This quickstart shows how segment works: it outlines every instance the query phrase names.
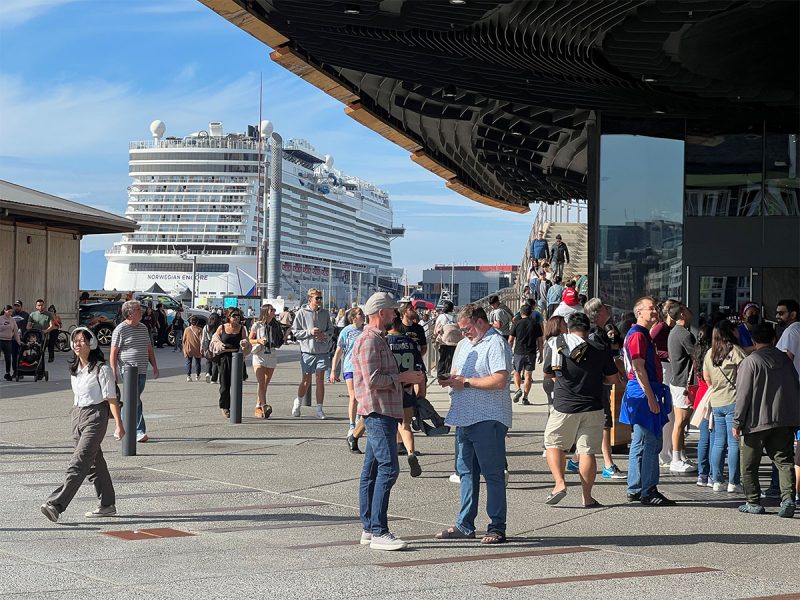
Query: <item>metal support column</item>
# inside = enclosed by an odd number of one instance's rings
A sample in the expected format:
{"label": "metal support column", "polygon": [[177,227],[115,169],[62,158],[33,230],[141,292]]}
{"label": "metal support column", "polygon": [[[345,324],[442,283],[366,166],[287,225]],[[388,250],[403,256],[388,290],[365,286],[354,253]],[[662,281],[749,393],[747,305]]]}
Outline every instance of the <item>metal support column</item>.
{"label": "metal support column", "polygon": [[122,418],[125,434],[122,439],[121,450],[122,456],[136,456],[138,408],[138,367],[134,366],[125,368],[123,376],[123,386],[122,395],[123,401]]}
{"label": "metal support column", "polygon": [[230,424],[241,424],[242,420],[242,399],[243,369],[244,365],[242,352],[236,351],[232,356],[230,379],[231,377],[230,392]]}

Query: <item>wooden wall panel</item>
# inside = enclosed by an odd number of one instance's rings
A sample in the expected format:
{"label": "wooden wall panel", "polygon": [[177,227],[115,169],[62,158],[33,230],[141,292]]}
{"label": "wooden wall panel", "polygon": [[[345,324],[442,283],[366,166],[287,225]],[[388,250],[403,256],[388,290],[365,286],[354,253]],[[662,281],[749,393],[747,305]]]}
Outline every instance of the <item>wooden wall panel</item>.
{"label": "wooden wall panel", "polygon": [[0,224],[0,305],[13,304],[14,299],[15,267],[15,252],[16,248],[15,229],[13,225],[7,224]]}
{"label": "wooden wall panel", "polygon": [[16,258],[15,289],[14,300],[23,300],[24,309],[29,312],[34,308],[35,300],[46,295],[47,232],[42,229],[37,229],[19,226],[16,233]]}
{"label": "wooden wall panel", "polygon": [[47,305],[54,304],[62,318],[64,329],[73,324],[77,324],[77,304],[79,293],[80,248],[80,240],[74,239],[72,234],[50,231],[48,241],[47,289],[45,297]]}

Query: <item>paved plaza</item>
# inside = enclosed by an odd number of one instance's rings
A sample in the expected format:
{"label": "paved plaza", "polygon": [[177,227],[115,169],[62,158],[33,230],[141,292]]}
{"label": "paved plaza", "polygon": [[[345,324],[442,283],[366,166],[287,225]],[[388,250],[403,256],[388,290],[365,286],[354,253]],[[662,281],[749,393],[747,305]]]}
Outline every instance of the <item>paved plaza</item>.
{"label": "paved plaza", "polygon": [[[398,598],[800,598],[800,518],[778,519],[776,501],[767,501],[767,516],[742,515],[735,510],[743,499],[696,486],[691,476],[662,476],[661,491],[680,503],[675,507],[652,508],[625,502],[625,482],[599,479],[594,494],[605,508],[582,509],[577,475],[569,475],[569,494],[557,508],[543,504],[552,483],[541,449],[547,409],[539,385],[531,407],[514,405],[514,426],[507,441],[510,467],[508,545],[483,546],[476,541],[435,541],[432,535],[453,523],[458,507],[458,487],[447,480],[453,469],[453,437],[417,438],[424,475],[412,480],[404,458],[390,504],[392,531],[412,543],[407,551],[387,553],[360,546],[357,483],[363,458],[346,451],[346,389],[343,383],[326,386],[326,421],[317,420],[309,407],[300,419],[288,416],[299,375],[297,346],[281,349],[268,400],[276,410],[268,421],[254,419],[255,378],[245,383],[244,423],[232,427],[218,410],[216,385],[185,381],[183,358],[167,349],[157,351],[162,378],[148,382],[143,398],[151,442],[138,445],[138,457],[123,457],[110,433],[103,445],[117,492],[118,517],[89,522],[82,515],[97,504],[87,483],[56,525],[40,514],[39,505],[62,480],[71,451],[69,412],[72,402],[65,353],[50,365],[50,382],[3,383],[0,392],[0,597],[33,599],[56,598]],[[428,396],[442,414],[446,413],[447,396],[437,389]],[[486,527],[485,511],[480,510],[478,528]],[[617,456],[617,463],[626,470],[625,456]]]}

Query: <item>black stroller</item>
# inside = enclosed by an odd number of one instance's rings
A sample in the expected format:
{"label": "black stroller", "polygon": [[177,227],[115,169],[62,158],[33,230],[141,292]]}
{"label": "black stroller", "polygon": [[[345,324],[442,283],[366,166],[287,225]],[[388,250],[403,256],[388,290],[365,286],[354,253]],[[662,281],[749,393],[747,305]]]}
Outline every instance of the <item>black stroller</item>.
{"label": "black stroller", "polygon": [[18,361],[16,371],[16,381],[22,379],[25,375],[34,376],[36,382],[41,379],[49,380],[49,374],[45,367],[45,356],[47,347],[48,335],[39,330],[27,330],[22,336],[18,356]]}

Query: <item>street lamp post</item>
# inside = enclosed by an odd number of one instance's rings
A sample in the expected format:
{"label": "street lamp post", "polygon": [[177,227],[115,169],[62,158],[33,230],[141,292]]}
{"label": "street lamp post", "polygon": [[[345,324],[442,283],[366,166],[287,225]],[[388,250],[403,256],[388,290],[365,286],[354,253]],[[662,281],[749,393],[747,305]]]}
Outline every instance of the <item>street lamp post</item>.
{"label": "street lamp post", "polygon": [[195,254],[189,255],[188,252],[184,252],[179,255],[184,260],[192,260],[192,278],[191,301],[191,307],[196,309],[196,298],[197,288],[196,284],[197,274],[197,255]]}

